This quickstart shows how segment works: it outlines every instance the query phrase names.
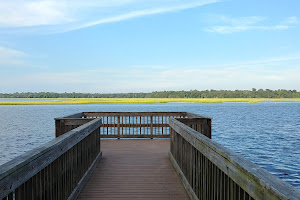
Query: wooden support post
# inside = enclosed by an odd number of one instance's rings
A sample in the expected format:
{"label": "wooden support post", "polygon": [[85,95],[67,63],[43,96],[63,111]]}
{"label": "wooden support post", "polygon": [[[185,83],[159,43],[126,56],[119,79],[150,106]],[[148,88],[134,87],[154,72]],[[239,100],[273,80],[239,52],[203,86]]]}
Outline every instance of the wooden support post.
{"label": "wooden support post", "polygon": [[60,124],[60,120],[57,120],[56,118],[55,123],[55,136],[57,137],[61,135],[61,129]]}
{"label": "wooden support post", "polygon": [[153,139],[153,117],[152,114],[150,119],[151,121],[150,120],[151,126],[151,131],[150,129],[151,133],[151,139]]}
{"label": "wooden support post", "polygon": [[120,138],[120,115],[118,115],[117,122],[118,138],[119,140]]}

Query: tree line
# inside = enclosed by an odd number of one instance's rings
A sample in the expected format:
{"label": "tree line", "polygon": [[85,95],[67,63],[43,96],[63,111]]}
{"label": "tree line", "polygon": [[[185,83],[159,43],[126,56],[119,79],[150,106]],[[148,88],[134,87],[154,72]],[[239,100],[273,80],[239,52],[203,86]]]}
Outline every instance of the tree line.
{"label": "tree line", "polygon": [[206,90],[200,91],[196,90],[184,91],[156,91],[148,93],[112,93],[108,94],[94,93],[78,93],[72,92],[73,93],[40,92],[4,93],[0,93],[0,98],[300,98],[300,92],[293,90],[289,90],[281,89],[277,90],[263,89],[258,89],[253,88],[252,90]]}

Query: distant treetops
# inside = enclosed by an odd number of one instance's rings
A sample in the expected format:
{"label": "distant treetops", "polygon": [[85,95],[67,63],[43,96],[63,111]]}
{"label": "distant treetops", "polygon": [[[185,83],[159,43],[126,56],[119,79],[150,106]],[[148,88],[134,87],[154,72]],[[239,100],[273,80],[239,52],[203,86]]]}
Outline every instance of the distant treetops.
{"label": "distant treetops", "polygon": [[206,90],[200,91],[196,90],[184,91],[158,91],[147,93],[112,93],[108,94],[94,93],[68,93],[42,92],[6,93],[0,93],[0,98],[300,98],[300,92],[293,90],[287,90],[283,89],[275,90],[265,89],[267,90],[260,89],[258,90],[254,88],[251,90]]}

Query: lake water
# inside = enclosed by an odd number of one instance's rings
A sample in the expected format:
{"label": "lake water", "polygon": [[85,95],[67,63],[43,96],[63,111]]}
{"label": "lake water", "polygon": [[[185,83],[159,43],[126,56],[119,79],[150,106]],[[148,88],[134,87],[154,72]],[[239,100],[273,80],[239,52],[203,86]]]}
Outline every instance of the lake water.
{"label": "lake water", "polygon": [[259,103],[255,104],[245,103],[221,103],[211,104],[189,103],[144,104],[101,104],[79,105],[47,105],[13,106],[0,106],[0,165],[19,155],[51,140],[55,137],[55,133],[54,118],[85,111],[111,112],[115,112],[119,111],[124,112],[128,111],[133,112],[179,111],[195,113],[213,118],[212,123],[212,139],[232,150],[241,154],[248,159],[257,164],[278,177],[300,189],[300,102],[282,102],[280,103]]}
{"label": "lake water", "polygon": [[60,99],[42,98],[43,99],[35,98],[0,98],[0,102],[29,102],[44,101],[64,101],[69,99]]}

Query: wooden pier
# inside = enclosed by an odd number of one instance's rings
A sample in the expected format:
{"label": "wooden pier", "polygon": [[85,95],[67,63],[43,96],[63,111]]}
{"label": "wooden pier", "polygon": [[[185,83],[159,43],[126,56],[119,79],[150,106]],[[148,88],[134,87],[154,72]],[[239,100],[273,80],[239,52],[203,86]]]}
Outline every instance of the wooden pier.
{"label": "wooden pier", "polygon": [[287,199],[300,199],[300,191],[228,149],[215,142],[211,138],[211,118],[184,112],[83,112],[61,118],[55,118],[56,139],[0,166],[0,199],[6,200],[41,199],[162,199],[244,200]]}
{"label": "wooden pier", "polygon": [[101,145],[103,153],[103,157],[89,180],[80,194],[78,199],[128,199],[176,199],[180,200],[189,199],[189,198],[174,169],[168,158],[168,153],[170,145],[168,139],[140,140],[102,140]]}

